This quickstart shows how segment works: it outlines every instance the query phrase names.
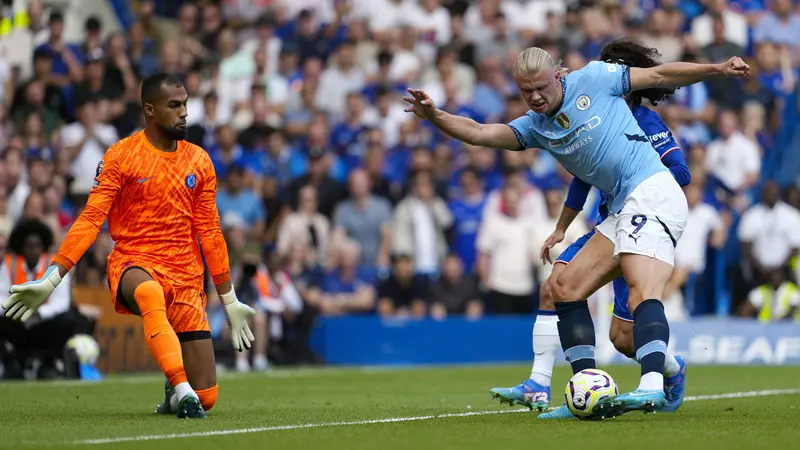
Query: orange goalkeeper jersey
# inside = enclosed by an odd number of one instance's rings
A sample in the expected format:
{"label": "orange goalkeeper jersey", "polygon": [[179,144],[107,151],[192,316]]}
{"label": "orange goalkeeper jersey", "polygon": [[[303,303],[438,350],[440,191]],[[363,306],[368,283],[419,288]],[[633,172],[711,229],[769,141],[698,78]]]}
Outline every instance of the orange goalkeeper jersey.
{"label": "orange goalkeeper jersey", "polygon": [[77,262],[94,241],[107,216],[111,238],[116,242],[108,263],[142,262],[166,272],[177,284],[197,284],[198,279],[202,282],[203,267],[200,250],[201,244],[211,274],[216,284],[228,281],[230,271],[226,245],[222,235],[216,201],[217,182],[213,166],[207,153],[202,148],[181,140],[175,152],[164,152],[154,148],[142,131],[111,146],[96,168],[95,182],[84,211],[70,229],[54,260],[69,269]]}

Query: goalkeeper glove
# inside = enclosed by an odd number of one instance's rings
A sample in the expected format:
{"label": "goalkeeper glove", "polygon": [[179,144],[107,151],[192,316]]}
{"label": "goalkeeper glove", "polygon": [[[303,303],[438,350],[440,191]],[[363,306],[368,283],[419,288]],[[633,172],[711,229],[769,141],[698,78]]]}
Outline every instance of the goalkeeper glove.
{"label": "goalkeeper glove", "polygon": [[253,334],[249,327],[248,322],[249,318],[255,316],[255,311],[250,307],[240,302],[237,298],[232,287],[229,292],[220,296],[230,325],[231,337],[234,349],[240,352],[244,350],[249,350],[255,339]]}
{"label": "goalkeeper glove", "polygon": [[12,286],[9,291],[11,295],[3,302],[2,307],[5,312],[5,316],[13,320],[19,320],[24,323],[28,321],[36,311],[50,296],[62,280],[57,267],[51,265],[40,279]]}

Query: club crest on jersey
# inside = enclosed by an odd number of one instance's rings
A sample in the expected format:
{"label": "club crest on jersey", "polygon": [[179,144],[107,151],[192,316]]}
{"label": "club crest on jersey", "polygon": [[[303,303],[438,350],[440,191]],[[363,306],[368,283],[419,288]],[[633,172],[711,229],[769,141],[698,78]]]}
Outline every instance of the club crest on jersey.
{"label": "club crest on jersey", "polygon": [[197,178],[195,174],[191,173],[186,177],[185,182],[186,186],[190,189],[194,189],[197,183]]}
{"label": "club crest on jersey", "polygon": [[591,103],[591,102],[590,98],[586,95],[583,95],[579,96],[576,102],[576,106],[578,110],[583,111],[584,111],[590,107]]}
{"label": "club crest on jersey", "polygon": [[566,130],[570,128],[571,122],[568,116],[563,112],[561,112],[561,113],[557,115],[556,120],[559,126]]}

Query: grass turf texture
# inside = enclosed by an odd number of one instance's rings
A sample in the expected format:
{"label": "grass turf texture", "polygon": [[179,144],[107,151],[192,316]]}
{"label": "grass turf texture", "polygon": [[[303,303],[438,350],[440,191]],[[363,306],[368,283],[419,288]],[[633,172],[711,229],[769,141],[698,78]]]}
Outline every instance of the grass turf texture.
{"label": "grass turf texture", "polygon": [[[60,382],[48,383],[9,382],[0,384],[0,448],[51,448],[180,449],[214,448],[303,449],[413,449],[560,448],[621,448],[633,445],[684,450],[713,448],[766,450],[792,448],[797,442],[800,395],[794,393],[721,399],[701,398],[686,402],[678,413],[650,415],[635,413],[600,422],[536,420],[536,413],[518,412],[490,399],[489,388],[516,384],[525,378],[529,366],[481,366],[392,370],[374,369],[326,369],[278,370],[267,374],[221,375],[219,401],[207,420],[184,420],[152,414],[163,395],[163,379],[156,376],[113,377],[101,383]],[[689,367],[687,396],[703,396],[751,391],[800,388],[798,367]],[[606,368],[625,392],[637,387],[639,370],[636,366]],[[570,375],[567,367],[558,367],[554,376],[553,407],[563,403],[563,388]],[[393,418],[416,419],[382,423],[333,424]],[[228,433],[167,439],[165,435],[216,432]],[[108,438],[131,438],[126,442],[87,443]],[[424,418],[443,414],[463,414],[456,417]],[[230,433],[254,427],[262,431]],[[305,428],[296,427],[307,424],[324,425]]]}

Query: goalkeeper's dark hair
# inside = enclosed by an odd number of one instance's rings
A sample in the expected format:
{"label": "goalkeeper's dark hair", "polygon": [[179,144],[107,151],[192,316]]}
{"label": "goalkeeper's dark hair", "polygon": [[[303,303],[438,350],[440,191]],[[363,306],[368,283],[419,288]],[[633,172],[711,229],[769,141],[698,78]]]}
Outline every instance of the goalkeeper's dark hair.
{"label": "goalkeeper's dark hair", "polygon": [[141,88],[141,103],[142,107],[147,103],[153,104],[158,101],[162,94],[162,87],[165,85],[178,87],[183,86],[182,82],[177,76],[166,73],[156,73],[144,79]]}
{"label": "goalkeeper's dark hair", "polygon": [[21,219],[18,223],[12,230],[8,239],[8,249],[13,253],[17,255],[22,255],[26,239],[32,235],[38,235],[42,243],[45,252],[49,251],[53,245],[54,241],[54,236],[52,231],[48,225],[37,219]]}
{"label": "goalkeeper's dark hair", "polygon": [[[646,68],[656,67],[660,65],[659,58],[661,56],[657,49],[644,46],[630,39],[622,38],[610,42],[602,48],[600,59],[605,62],[625,65],[629,67]],[[642,99],[646,99],[655,106],[659,102],[669,100],[675,92],[675,88],[650,88],[648,89],[633,91],[631,94],[633,104],[641,104]]]}

